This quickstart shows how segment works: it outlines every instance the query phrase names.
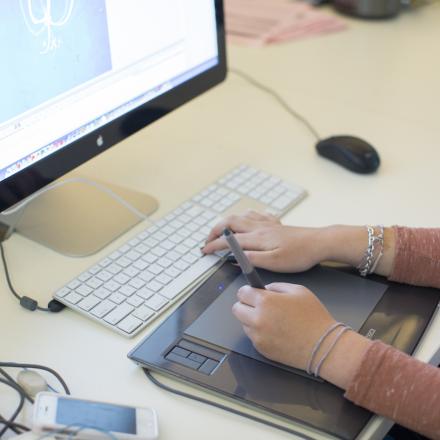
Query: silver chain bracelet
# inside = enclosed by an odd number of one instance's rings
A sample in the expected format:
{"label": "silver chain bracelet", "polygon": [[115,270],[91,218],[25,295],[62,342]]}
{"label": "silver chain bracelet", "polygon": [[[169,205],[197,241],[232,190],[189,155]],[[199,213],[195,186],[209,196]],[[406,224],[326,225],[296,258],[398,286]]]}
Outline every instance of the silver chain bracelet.
{"label": "silver chain bracelet", "polygon": [[[383,254],[384,244],[384,227],[381,225],[375,227],[371,226],[366,226],[368,234],[368,245],[360,264],[357,267],[361,276],[366,276],[371,273],[375,270],[379,261]],[[376,233],[376,229],[378,230]]]}

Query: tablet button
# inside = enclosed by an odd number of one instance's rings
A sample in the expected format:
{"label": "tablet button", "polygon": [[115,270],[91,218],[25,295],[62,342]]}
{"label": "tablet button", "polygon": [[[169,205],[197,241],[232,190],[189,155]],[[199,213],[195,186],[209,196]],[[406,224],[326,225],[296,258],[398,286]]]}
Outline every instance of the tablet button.
{"label": "tablet button", "polygon": [[201,372],[205,374],[211,374],[214,369],[216,368],[219,363],[211,359],[207,359],[199,369],[199,372]]}
{"label": "tablet button", "polygon": [[183,365],[190,368],[194,370],[196,370],[200,367],[200,363],[198,363],[190,359],[174,354],[170,352],[165,358],[166,360],[178,363],[179,364]]}

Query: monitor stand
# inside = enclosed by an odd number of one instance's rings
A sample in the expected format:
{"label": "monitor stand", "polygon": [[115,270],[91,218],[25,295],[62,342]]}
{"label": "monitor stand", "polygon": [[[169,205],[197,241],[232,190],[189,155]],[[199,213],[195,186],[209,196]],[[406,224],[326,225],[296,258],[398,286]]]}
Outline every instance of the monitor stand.
{"label": "monitor stand", "polygon": [[60,180],[30,197],[23,203],[0,214],[0,230],[4,238],[15,232],[67,256],[87,256],[95,253],[103,248],[116,238],[143,220],[157,210],[158,202],[148,195],[111,184],[76,176]]}

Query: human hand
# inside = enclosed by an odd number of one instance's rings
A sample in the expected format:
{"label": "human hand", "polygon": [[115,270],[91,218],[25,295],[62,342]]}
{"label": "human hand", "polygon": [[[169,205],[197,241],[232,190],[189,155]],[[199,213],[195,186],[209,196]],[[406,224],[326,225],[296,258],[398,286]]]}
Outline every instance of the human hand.
{"label": "human hand", "polygon": [[297,368],[306,369],[311,353],[316,342],[329,326],[335,323],[334,319],[315,295],[309,290],[303,286],[284,283],[274,283],[267,286],[267,290],[257,289],[244,285],[237,293],[239,301],[233,305],[233,314],[242,324],[245,332],[257,350],[269,359]]}
{"label": "human hand", "polygon": [[326,255],[326,249],[324,245],[324,240],[321,239],[323,228],[306,228],[285,226],[275,217],[271,215],[258,213],[254,211],[250,211],[244,215],[227,217],[214,226],[207,239],[206,244],[202,251],[207,254],[229,248],[222,234],[225,228],[230,228],[252,264],[258,267],[280,272],[297,272],[307,270],[325,259]]}
{"label": "human hand", "polygon": [[[284,283],[273,283],[266,286],[267,290],[257,289],[246,286],[241,287],[237,294],[239,301],[233,305],[233,314],[242,323],[244,331],[251,340],[255,348],[266,357],[275,361],[297,368],[306,370],[313,350],[320,337],[336,322],[325,307],[311,291],[303,286]],[[338,341],[320,370],[320,376],[339,387],[343,389],[347,389],[371,343],[370,340],[353,331],[348,331]],[[325,339],[316,354],[318,360],[328,350],[334,338],[330,337]]]}

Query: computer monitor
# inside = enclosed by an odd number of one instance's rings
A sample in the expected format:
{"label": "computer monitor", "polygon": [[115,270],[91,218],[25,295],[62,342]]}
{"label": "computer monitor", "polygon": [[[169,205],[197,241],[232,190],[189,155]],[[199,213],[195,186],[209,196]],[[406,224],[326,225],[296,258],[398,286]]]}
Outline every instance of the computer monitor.
{"label": "computer monitor", "polygon": [[[223,5],[221,0],[56,0],[8,0],[0,2],[0,52],[3,58],[0,73],[0,209],[3,224],[8,224],[15,205],[42,189],[75,168],[225,79],[226,72]],[[55,211],[65,209],[55,205]]]}

